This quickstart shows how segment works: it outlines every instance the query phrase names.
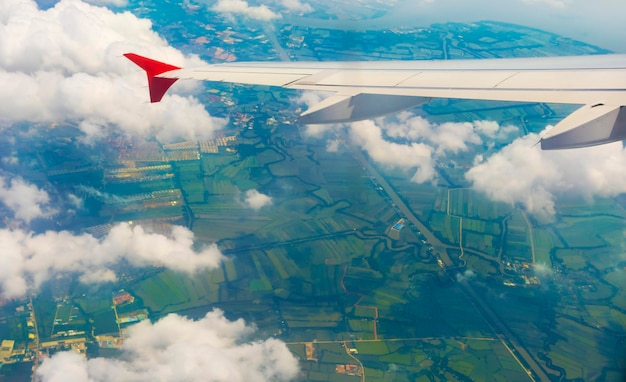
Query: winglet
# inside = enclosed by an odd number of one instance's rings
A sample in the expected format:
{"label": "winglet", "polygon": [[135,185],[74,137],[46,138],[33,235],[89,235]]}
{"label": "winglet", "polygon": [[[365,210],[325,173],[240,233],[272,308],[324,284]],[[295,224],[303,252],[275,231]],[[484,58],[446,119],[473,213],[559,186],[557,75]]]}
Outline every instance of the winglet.
{"label": "winglet", "polygon": [[177,81],[177,78],[170,78],[156,77],[160,74],[170,71],[182,68],[175,66],[154,60],[132,53],[127,53],[123,55],[147,72],[148,81],[151,103],[159,102],[171,85]]}

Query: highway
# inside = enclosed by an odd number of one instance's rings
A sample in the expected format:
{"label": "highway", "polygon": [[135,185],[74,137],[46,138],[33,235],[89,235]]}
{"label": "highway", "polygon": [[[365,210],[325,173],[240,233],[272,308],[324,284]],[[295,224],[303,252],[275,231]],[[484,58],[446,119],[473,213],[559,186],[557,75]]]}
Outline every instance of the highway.
{"label": "highway", "polygon": [[[518,340],[505,323],[481,297],[470,282],[465,281],[456,283],[483,317],[512,356],[526,373],[531,381],[546,381],[550,379],[545,371]],[[368,160],[361,150],[354,149],[354,158],[359,162],[371,177],[375,177],[377,182],[383,189],[404,217],[418,228],[425,238],[433,246],[433,252],[441,261],[442,267],[452,279],[456,281],[456,276],[459,272],[459,268],[448,254],[446,249],[460,249],[455,246],[451,246],[441,242],[419,219],[400,197],[393,188]]]}
{"label": "highway", "polygon": [[33,364],[31,377],[31,381],[34,382],[38,380],[36,369],[38,368],[39,364],[40,344],[40,340],[38,328],[37,319],[35,313],[35,308],[33,302],[32,295],[29,295],[29,301],[31,318],[33,323],[35,333],[35,337],[33,340],[35,356],[33,360]]}

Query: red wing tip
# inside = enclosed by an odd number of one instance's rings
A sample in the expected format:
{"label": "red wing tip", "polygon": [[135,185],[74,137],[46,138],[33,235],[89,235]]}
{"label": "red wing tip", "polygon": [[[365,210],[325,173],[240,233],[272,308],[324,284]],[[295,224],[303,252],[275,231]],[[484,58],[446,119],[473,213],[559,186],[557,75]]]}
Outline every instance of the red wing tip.
{"label": "red wing tip", "polygon": [[149,77],[153,77],[160,74],[173,70],[181,69],[181,67],[176,66],[155,60],[133,53],[125,53],[124,56],[146,71]]}
{"label": "red wing tip", "polygon": [[169,71],[176,70],[182,68],[158,61],[133,53],[125,53],[124,56],[144,70],[147,74],[151,103],[159,102],[171,85],[176,82],[177,78],[163,78],[157,77],[158,75]]}

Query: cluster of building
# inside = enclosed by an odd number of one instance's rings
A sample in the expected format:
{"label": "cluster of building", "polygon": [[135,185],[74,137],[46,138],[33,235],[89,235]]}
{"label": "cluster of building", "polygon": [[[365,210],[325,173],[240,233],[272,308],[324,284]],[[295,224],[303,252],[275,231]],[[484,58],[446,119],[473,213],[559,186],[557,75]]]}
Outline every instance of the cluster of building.
{"label": "cluster of building", "polygon": [[405,224],[405,220],[404,218],[400,218],[397,222],[393,224],[391,228],[389,229],[388,234],[389,237],[395,240],[399,240],[400,238],[400,231],[404,228]]}
{"label": "cluster of building", "polygon": [[19,354],[14,353],[15,341],[13,340],[3,340],[0,346],[0,364],[8,364],[17,362]]}
{"label": "cluster of building", "polygon": [[354,376],[362,376],[362,370],[360,366],[355,364],[337,364],[335,368],[336,373],[339,374],[344,374]]}
{"label": "cluster of building", "polygon": [[513,276],[511,279],[507,279],[502,283],[506,286],[536,286],[540,284],[540,280],[535,274],[533,264],[528,262],[524,262],[517,260],[504,260],[503,258],[504,269],[506,273]]}

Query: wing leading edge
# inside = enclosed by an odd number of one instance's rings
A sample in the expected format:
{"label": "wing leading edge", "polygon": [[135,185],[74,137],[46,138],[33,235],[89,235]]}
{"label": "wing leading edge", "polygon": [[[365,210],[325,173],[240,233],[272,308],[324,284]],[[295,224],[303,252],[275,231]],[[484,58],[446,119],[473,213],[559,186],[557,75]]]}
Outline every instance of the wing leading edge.
{"label": "wing leading edge", "polygon": [[335,94],[303,113],[300,118],[303,123],[349,122],[377,117],[409,108],[427,102],[432,98],[452,98],[577,104],[585,105],[559,123],[541,139],[542,149],[559,149],[591,146],[626,139],[626,55],[611,55],[535,58],[433,61],[308,62],[228,63],[184,69],[130,53],[124,55],[145,70],[148,77],[151,102],[158,102],[173,83],[179,79],[189,79],[257,85],[275,86],[292,89],[328,91]]}

